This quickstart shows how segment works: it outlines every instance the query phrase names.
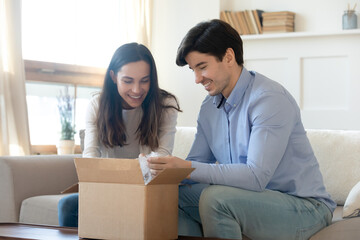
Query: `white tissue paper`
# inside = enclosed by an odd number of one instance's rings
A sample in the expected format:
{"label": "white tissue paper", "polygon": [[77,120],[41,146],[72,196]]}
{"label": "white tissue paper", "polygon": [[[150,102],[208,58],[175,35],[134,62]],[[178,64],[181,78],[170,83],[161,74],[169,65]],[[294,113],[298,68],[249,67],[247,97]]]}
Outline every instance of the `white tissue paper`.
{"label": "white tissue paper", "polygon": [[150,168],[148,167],[147,158],[152,157],[156,157],[160,155],[154,152],[151,152],[151,153],[145,156],[143,156],[139,157],[139,161],[141,170],[143,175],[145,185],[147,185],[152,179],[153,178],[150,171]]}

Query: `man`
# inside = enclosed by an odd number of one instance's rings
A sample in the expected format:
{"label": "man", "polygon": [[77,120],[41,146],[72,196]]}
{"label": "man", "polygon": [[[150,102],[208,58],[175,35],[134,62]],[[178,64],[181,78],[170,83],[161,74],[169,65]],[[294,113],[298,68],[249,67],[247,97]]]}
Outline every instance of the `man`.
{"label": "man", "polygon": [[228,23],[218,20],[199,23],[189,31],[179,46],[176,62],[179,66],[189,65],[195,74],[195,83],[202,84],[209,93],[202,104],[198,119],[197,133],[189,154],[186,160],[171,156],[148,159],[150,169],[155,175],[164,168],[177,167],[191,167],[196,168],[188,178],[200,184],[179,186],[179,235],[201,235],[233,239],[242,239],[242,235],[255,239],[307,239],[315,233],[331,223],[332,213],[336,206],[325,189],[319,167],[301,121],[300,111],[296,102],[287,90],[279,84],[258,73],[248,71],[243,65],[243,56],[242,41],[238,33]]}

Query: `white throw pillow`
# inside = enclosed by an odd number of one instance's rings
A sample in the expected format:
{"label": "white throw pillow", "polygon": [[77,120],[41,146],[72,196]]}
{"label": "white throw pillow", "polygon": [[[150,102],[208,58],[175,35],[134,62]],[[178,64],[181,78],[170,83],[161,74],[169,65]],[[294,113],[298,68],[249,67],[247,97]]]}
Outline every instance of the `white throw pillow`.
{"label": "white throw pillow", "polygon": [[351,190],[345,202],[343,209],[343,216],[344,218],[349,217],[356,217],[360,216],[360,182],[358,182]]}

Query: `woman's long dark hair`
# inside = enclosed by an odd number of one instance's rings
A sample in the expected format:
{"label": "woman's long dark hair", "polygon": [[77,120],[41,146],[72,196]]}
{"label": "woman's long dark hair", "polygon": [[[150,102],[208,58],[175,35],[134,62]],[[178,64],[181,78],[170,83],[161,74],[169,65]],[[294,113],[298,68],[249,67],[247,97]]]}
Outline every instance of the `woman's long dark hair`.
{"label": "woman's long dark hair", "polygon": [[[143,115],[137,130],[140,144],[148,146],[153,150],[159,148],[159,139],[158,135],[161,118],[165,109],[172,108],[181,111],[177,100],[175,96],[159,88],[155,62],[151,53],[144,45],[136,43],[129,43],[123,45],[116,50],[112,58],[106,73],[103,87],[100,95],[99,106],[96,122],[98,131],[99,140],[107,147],[124,146],[126,143],[126,131],[122,114],[122,107],[123,99],[118,92],[117,86],[113,81],[110,75],[111,70],[116,76],[118,71],[126,64],[143,60],[149,64],[150,68],[150,88],[148,93],[142,104]],[[164,105],[164,100],[169,97],[175,100],[177,106]]]}

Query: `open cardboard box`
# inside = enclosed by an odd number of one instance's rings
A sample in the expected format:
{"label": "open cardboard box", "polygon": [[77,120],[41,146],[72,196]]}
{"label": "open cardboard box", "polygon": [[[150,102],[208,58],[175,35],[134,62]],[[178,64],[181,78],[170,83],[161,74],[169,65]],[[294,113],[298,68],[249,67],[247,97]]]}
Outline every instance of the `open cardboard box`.
{"label": "open cardboard box", "polygon": [[191,168],[183,168],[165,169],[145,186],[139,162],[133,159],[95,158],[76,158],[75,163],[79,181],[79,226],[78,231],[79,237],[85,238],[108,239],[177,239],[178,235],[177,223],[178,219],[178,184],[189,174],[194,170]]}

